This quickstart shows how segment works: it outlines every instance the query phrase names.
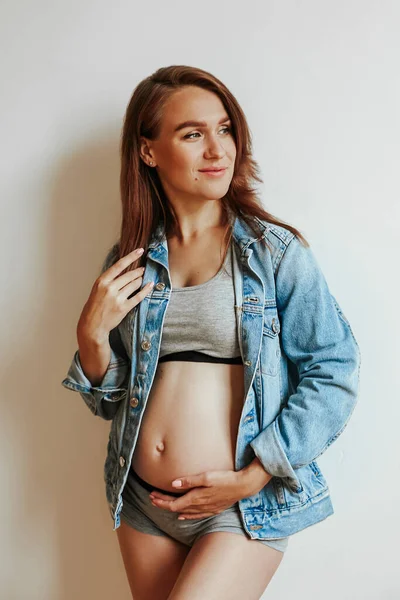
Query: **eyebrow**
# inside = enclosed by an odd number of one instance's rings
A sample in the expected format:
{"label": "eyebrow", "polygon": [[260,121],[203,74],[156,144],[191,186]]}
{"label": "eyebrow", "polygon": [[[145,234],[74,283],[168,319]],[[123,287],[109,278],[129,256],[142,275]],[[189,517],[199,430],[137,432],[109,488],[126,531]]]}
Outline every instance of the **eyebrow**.
{"label": "eyebrow", "polygon": [[[178,125],[174,128],[174,132],[176,132],[182,129],[189,127],[207,127],[207,123],[204,121],[199,121],[190,120],[183,122]],[[228,121],[231,119],[227,116],[223,116],[218,123],[218,125],[219,125]]]}

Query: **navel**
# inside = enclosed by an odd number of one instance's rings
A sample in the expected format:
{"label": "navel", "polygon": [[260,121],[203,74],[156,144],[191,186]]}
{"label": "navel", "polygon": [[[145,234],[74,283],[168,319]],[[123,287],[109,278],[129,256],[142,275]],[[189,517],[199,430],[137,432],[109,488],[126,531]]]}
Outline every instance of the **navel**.
{"label": "navel", "polygon": [[163,452],[165,448],[164,442],[162,441],[161,441],[156,445],[156,449],[160,452]]}

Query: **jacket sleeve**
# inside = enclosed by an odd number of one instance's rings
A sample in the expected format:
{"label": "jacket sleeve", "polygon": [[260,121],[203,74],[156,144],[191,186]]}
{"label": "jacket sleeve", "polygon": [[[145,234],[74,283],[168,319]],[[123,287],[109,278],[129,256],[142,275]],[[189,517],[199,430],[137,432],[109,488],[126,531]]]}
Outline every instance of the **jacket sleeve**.
{"label": "jacket sleeve", "polygon": [[324,276],[310,247],[305,247],[295,235],[286,247],[276,273],[276,293],[282,350],[297,367],[299,378],[298,385],[274,420],[253,439],[250,444],[266,471],[274,476],[289,478],[298,489],[299,485],[295,470],[310,463],[323,453],[339,436],[345,428],[357,402],[359,387],[359,376],[361,360],[360,350],[349,323],[336,300],[330,292]]}
{"label": "jacket sleeve", "polygon": [[[106,420],[113,419],[122,401],[126,396],[128,389],[131,363],[122,342],[117,325],[110,333],[109,338],[111,353],[109,365],[99,386],[92,386],[90,381],[83,372],[79,356],[79,349],[76,350],[66,377],[60,383],[67,389],[78,392],[92,413]],[[115,244],[109,251],[101,269],[101,274],[114,263],[118,258],[117,254],[118,244]]]}

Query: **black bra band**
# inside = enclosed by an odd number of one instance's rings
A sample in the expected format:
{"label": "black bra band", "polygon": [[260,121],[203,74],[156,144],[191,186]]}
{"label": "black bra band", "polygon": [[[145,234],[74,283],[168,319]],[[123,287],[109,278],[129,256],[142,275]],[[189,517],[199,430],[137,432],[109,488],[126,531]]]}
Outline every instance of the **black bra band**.
{"label": "black bra band", "polygon": [[196,351],[184,351],[182,352],[176,352],[165,355],[163,357],[159,358],[159,362],[174,361],[181,361],[200,362],[215,363],[238,364],[243,364],[242,357],[240,356],[223,358],[225,357],[216,357],[212,356]]}

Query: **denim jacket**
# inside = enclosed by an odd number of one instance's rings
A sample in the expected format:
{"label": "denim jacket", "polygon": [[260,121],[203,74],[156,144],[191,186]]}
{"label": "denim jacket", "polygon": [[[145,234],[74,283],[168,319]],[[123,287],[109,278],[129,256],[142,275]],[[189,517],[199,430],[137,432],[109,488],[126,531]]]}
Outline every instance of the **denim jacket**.
{"label": "denim jacket", "polygon": [[[289,536],[330,516],[334,511],[327,482],[316,460],[343,432],[354,410],[359,391],[360,351],[349,322],[329,288],[312,250],[304,246],[290,230],[254,217],[264,231],[258,238],[242,218],[236,216],[233,221],[233,280],[238,337],[244,368],[244,401],[236,440],[235,471],[241,470],[257,456],[272,479],[257,493],[239,500],[241,518],[248,536],[253,539],[279,538]],[[61,382],[66,388],[78,392],[92,413],[111,422],[104,472],[106,495],[115,531],[120,525],[120,512],[123,504],[122,493],[127,478],[141,423],[157,367],[163,324],[171,293],[171,283],[168,265],[168,248],[163,226],[159,225],[147,248],[143,285],[153,280],[154,286],[144,299],[126,315],[119,325],[110,332],[111,360],[100,386],[92,386],[83,372],[76,349],[66,378]],[[118,242],[110,249],[102,267],[102,272],[116,261]],[[270,249],[262,242],[262,238],[268,240]]]}

